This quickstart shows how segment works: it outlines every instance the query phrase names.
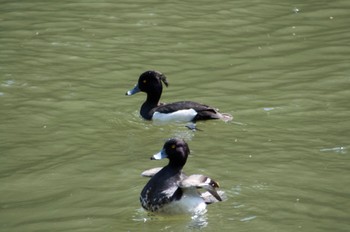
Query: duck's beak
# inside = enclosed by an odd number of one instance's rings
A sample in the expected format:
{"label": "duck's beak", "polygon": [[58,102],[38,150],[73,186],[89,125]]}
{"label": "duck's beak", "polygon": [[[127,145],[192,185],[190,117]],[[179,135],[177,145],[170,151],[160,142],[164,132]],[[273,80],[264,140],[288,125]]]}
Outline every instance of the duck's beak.
{"label": "duck's beak", "polygon": [[163,159],[168,157],[167,152],[166,154],[165,149],[162,149],[161,151],[155,154],[151,157],[151,160],[158,160]]}
{"label": "duck's beak", "polygon": [[138,86],[138,84],[136,84],[133,89],[130,90],[126,92],[126,95],[130,96],[131,95],[135,94],[141,91]]}

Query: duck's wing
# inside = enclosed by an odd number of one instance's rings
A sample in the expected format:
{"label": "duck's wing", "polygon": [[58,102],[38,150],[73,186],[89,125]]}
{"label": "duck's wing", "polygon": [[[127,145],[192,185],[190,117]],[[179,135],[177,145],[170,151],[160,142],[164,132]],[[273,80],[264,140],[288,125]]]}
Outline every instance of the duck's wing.
{"label": "duck's wing", "polygon": [[[216,190],[219,186],[219,184],[217,182],[206,176],[197,174],[193,174],[195,175],[191,175],[185,178],[179,183],[179,187],[182,188],[191,188],[195,187],[196,188],[202,188],[206,190],[213,196],[214,196],[216,200],[221,201],[222,201],[222,199],[218,192]],[[212,202],[208,202],[206,203],[210,203]],[[205,199],[204,195],[203,198]]]}
{"label": "duck's wing", "polygon": [[219,112],[219,110],[210,106],[194,102],[193,103],[193,108],[197,113],[196,118],[195,116],[195,121],[201,120],[216,119],[220,119],[226,122],[230,121],[233,119],[232,115],[227,113],[223,113]]}
{"label": "duck's wing", "polygon": [[163,113],[171,113],[176,111],[189,109],[193,109],[197,111],[198,111],[208,110],[216,112],[214,111],[216,110],[206,105],[201,104],[196,102],[188,101],[178,101],[180,102],[176,102],[164,104],[164,103],[159,105],[155,110],[158,112]]}
{"label": "duck's wing", "polygon": [[229,121],[233,119],[233,117],[229,114],[225,113],[221,113],[216,109],[207,105],[191,101],[179,101],[181,102],[177,102],[166,104],[160,105],[154,109],[154,112],[158,112],[163,114],[167,114],[172,113],[178,111],[191,110],[195,112],[196,113],[190,112],[194,117],[194,121],[200,120],[217,119],[221,119],[225,121]]}
{"label": "duck's wing", "polygon": [[157,167],[155,168],[149,169],[142,172],[141,175],[141,176],[146,177],[152,177],[162,169],[162,167]]}

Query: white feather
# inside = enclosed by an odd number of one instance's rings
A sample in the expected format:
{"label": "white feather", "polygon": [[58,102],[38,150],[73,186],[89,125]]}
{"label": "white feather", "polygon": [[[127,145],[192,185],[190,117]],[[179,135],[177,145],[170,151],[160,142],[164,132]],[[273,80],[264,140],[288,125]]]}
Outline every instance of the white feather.
{"label": "white feather", "polygon": [[194,214],[202,214],[206,212],[206,204],[205,202],[200,196],[195,188],[189,188],[184,191],[183,195],[180,200],[176,201],[174,201],[164,206],[161,210],[161,212],[173,214],[189,213]]}
{"label": "white feather", "polygon": [[197,112],[193,109],[186,109],[184,110],[179,110],[172,113],[167,113],[167,114],[156,112],[153,115],[152,119],[155,121],[165,122],[169,121],[184,122],[188,122],[192,120],[197,114]]}

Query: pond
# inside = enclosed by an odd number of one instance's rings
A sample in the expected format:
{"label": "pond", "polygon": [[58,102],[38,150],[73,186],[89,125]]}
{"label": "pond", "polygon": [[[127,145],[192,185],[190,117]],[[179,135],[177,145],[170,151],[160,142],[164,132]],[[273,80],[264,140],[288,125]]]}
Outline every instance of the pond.
{"label": "pond", "polygon": [[[0,231],[197,231],[349,231],[350,161],[349,151],[350,123],[350,92],[349,1],[337,0],[331,2],[309,1],[226,1],[180,2],[155,0],[150,2],[142,1],[95,2],[89,1],[28,2],[2,1],[0,12],[0,105],[0,182]],[[146,169],[167,165],[167,161],[150,161],[150,156],[159,151],[167,138],[180,137],[188,142],[191,152],[184,170],[187,174],[205,174],[218,181],[228,197],[225,201],[207,206],[207,214],[197,217],[186,215],[152,215],[143,210],[139,201],[140,192],[149,179],[139,176]],[[139,108],[147,96],[143,93],[125,97],[125,92],[134,86],[140,74],[147,70],[158,70],[167,76],[169,87],[163,89],[162,102],[190,100],[208,104],[234,116],[231,122],[215,121],[197,122],[198,131],[190,131],[181,123],[158,125],[142,119],[139,115]]]}

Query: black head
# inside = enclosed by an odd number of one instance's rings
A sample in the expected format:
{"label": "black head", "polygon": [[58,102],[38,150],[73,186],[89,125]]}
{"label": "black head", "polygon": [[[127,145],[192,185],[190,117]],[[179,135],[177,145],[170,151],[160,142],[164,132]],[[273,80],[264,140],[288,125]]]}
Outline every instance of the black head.
{"label": "black head", "polygon": [[146,71],[140,75],[138,82],[134,87],[134,88],[126,92],[126,95],[133,95],[141,91],[147,93],[149,97],[150,96],[156,99],[155,101],[158,101],[162,92],[162,82],[164,83],[166,87],[168,86],[168,82],[167,81],[165,75],[157,71]]}
{"label": "black head", "polygon": [[159,159],[168,158],[169,160],[169,165],[181,168],[184,166],[187,160],[188,155],[190,154],[190,150],[187,143],[184,140],[176,138],[172,138],[174,139],[169,139],[164,145],[162,150],[158,153],[151,157],[151,159]]}
{"label": "black head", "polygon": [[147,92],[151,92],[155,89],[162,89],[162,82],[164,83],[167,88],[168,84],[165,75],[157,71],[146,71],[140,75],[138,82],[138,86],[140,90],[140,91]]}

